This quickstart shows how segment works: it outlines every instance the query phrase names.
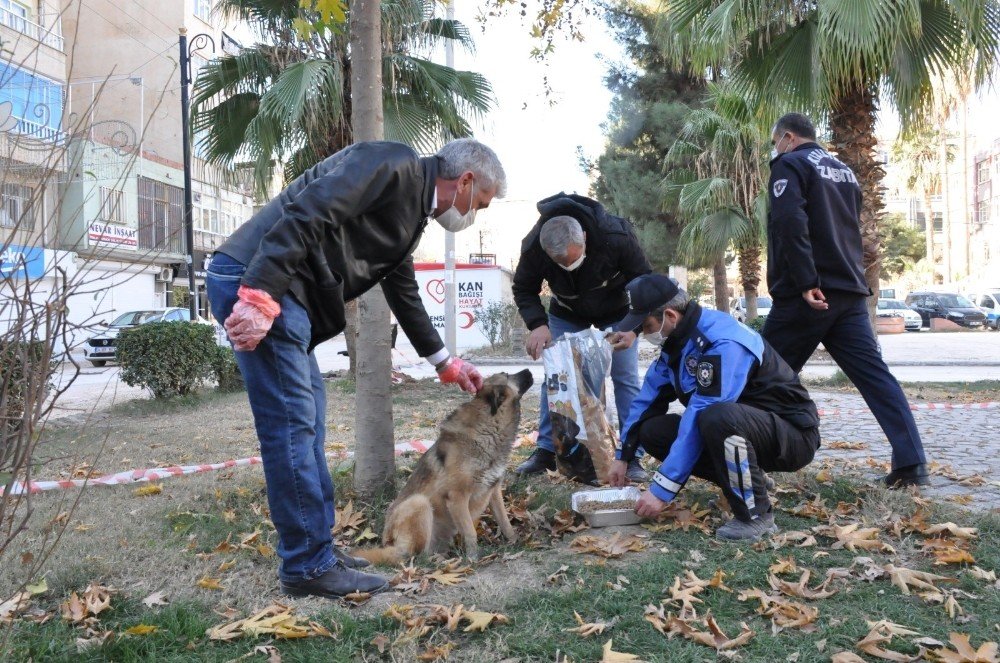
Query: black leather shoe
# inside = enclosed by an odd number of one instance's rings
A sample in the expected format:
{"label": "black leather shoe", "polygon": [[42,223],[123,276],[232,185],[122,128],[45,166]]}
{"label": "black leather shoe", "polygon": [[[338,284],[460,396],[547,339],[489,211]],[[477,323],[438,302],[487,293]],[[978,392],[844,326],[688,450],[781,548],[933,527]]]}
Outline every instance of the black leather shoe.
{"label": "black leather shoe", "polygon": [[515,472],[519,474],[531,475],[532,474],[539,474],[549,470],[554,471],[556,468],[555,454],[551,451],[538,447],[528,459],[516,468]]}
{"label": "black leather shoe", "polygon": [[628,463],[626,474],[627,479],[631,482],[636,483],[643,483],[649,481],[649,476],[642,466],[638,458],[635,458]]}
{"label": "black leather shoe", "polygon": [[882,481],[890,489],[894,489],[903,488],[911,486],[925,486],[930,485],[929,475],[926,464],[918,464],[895,469],[885,476]]}
{"label": "black leather shoe", "polygon": [[295,597],[316,596],[327,598],[341,598],[348,594],[359,592],[373,594],[387,589],[389,585],[386,579],[380,576],[363,572],[348,568],[338,561],[332,568],[322,575],[314,579],[295,582],[281,581],[280,586],[282,592],[287,595]]}
{"label": "black leather shoe", "polygon": [[334,546],[333,551],[334,556],[346,567],[352,569],[366,568],[371,565],[369,561],[365,559],[351,556],[341,549]]}

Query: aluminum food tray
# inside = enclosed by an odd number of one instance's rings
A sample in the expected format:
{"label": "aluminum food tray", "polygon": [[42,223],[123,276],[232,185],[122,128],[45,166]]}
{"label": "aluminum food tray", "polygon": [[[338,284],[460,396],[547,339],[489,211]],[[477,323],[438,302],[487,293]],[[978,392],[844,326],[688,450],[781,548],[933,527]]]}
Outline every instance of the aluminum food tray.
{"label": "aluminum food tray", "polygon": [[627,500],[638,501],[641,493],[636,487],[631,486],[623,488],[611,488],[579,491],[572,494],[571,501],[571,506],[574,512],[582,514],[589,525],[595,528],[611,526],[630,525],[638,524],[642,519],[631,509],[613,509],[596,511],[591,513],[581,513],[578,508],[579,504],[584,501],[611,502],[621,500]]}

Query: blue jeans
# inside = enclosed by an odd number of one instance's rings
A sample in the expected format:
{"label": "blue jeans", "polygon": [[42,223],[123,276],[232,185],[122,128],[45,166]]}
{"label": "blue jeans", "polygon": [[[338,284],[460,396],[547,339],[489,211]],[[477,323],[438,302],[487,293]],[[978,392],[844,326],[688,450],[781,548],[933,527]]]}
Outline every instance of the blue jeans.
{"label": "blue jeans", "polygon": [[[281,312],[268,333],[254,351],[234,353],[245,382],[259,441],[271,518],[279,537],[278,554],[281,560],[279,575],[282,580],[294,582],[318,577],[334,566],[331,532],[335,519],[334,488],[325,457],[325,387],[314,355],[308,349],[311,337],[311,325],[305,309],[288,293],[280,302]],[[207,292],[213,315],[218,321],[225,321],[238,299],[237,292],[246,267],[227,255],[215,253],[207,273]]]}
{"label": "blue jeans", "polygon": [[[641,383],[638,372],[638,348],[640,338],[629,349],[614,352],[612,357],[611,376],[614,388],[614,395],[619,421],[619,432],[627,419],[631,404],[640,389]],[[555,450],[552,438],[552,427],[548,409],[547,392],[543,385],[541,391],[541,404],[537,447],[551,451]],[[589,326],[578,325],[549,314],[549,328],[554,341],[568,333],[575,333],[589,328]],[[595,394],[600,395],[602,385],[589,385]]]}

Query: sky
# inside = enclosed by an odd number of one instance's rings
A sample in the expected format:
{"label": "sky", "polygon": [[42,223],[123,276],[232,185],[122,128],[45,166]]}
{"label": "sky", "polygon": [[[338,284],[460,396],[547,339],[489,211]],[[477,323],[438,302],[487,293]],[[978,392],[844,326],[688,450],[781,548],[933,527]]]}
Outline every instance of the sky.
{"label": "sky", "polygon": [[[520,241],[537,219],[536,201],[561,191],[587,194],[590,179],[579,167],[577,149],[580,145],[587,157],[596,157],[603,151],[605,140],[601,126],[606,119],[612,95],[603,84],[608,62],[623,60],[622,49],[613,39],[606,25],[599,18],[590,18],[582,25],[585,41],[557,40],[556,48],[544,65],[532,59],[529,52],[536,43],[529,35],[530,27],[514,10],[501,19],[491,19],[484,29],[476,20],[477,2],[457,2],[456,17],[470,28],[478,46],[474,55],[456,51],[456,68],[481,72],[492,84],[497,102],[495,108],[476,129],[475,137],[496,150],[508,177],[507,196],[478,215],[475,226],[456,235],[457,260],[466,261],[469,252],[479,252],[481,230],[484,252],[498,254],[498,263],[509,268],[519,254]],[[416,257],[443,260],[444,232],[431,223]],[[552,94],[546,98],[544,80],[547,75]]]}

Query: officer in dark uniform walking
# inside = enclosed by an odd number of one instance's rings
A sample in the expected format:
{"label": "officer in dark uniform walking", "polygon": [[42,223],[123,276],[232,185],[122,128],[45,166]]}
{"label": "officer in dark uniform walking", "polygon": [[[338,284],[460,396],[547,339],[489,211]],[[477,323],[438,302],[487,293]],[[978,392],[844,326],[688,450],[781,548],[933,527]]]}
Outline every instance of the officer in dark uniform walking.
{"label": "officer in dark uniform walking", "polygon": [[[650,366],[639,394],[633,401],[608,482],[615,487],[625,485],[628,464],[640,447],[662,463],[647,491],[641,495],[635,511],[641,516],[656,517],[681,489],[692,474],[717,484],[723,490],[735,517],[717,530],[717,538],[731,540],[753,540],[776,529],[767,491],[765,471],[796,471],[811,462],[820,443],[817,408],[793,371],[760,336],[725,313],[701,308],[669,277],[653,274],[638,277],[628,285],[631,313],[621,322],[624,328],[642,327],[644,338],[661,349],[660,357]],[[668,414],[669,403],[679,400],[685,407],[683,414]]]}
{"label": "officer in dark uniform walking", "polygon": [[779,119],[772,132],[773,149],[769,187],[768,256],[767,278],[773,305],[762,332],[764,337],[797,373],[821,342],[862,395],[892,445],[892,470],[883,480],[890,488],[929,484],[924,451],[915,422],[902,389],[883,361],[868,316],[866,298],[872,295],[862,269],[862,243],[860,231],[861,191],[853,171],[815,143],[815,128],[805,115],[790,112]]}

